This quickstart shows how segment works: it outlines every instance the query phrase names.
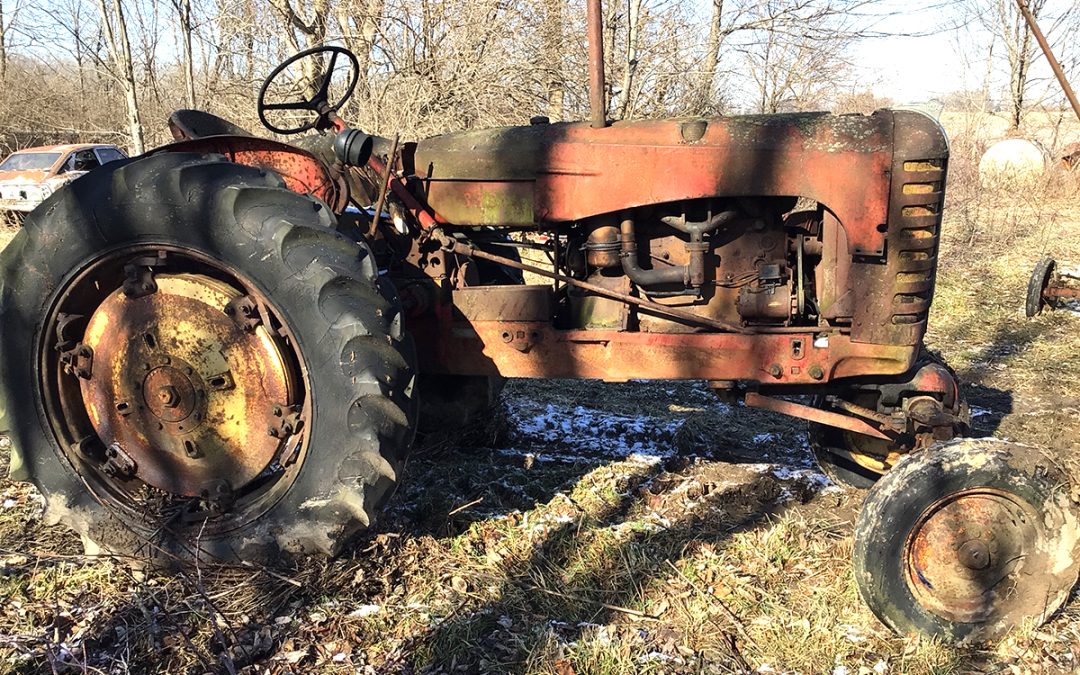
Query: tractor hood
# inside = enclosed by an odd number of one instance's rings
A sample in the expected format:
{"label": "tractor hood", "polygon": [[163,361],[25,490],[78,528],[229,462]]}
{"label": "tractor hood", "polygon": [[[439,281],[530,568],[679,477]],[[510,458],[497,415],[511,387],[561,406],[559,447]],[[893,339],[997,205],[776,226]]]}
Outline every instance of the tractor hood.
{"label": "tractor hood", "polygon": [[630,121],[595,129],[587,123],[547,124],[463,132],[434,137],[406,147],[404,169],[422,178],[427,202],[441,221],[465,226],[528,225],[538,222],[566,222],[641,206],[712,197],[765,196],[803,196],[825,204],[842,222],[867,224],[870,231],[887,221],[889,178],[898,142],[906,146],[903,156],[942,157],[948,144],[938,122],[919,112],[882,110],[868,116],[815,113]]}

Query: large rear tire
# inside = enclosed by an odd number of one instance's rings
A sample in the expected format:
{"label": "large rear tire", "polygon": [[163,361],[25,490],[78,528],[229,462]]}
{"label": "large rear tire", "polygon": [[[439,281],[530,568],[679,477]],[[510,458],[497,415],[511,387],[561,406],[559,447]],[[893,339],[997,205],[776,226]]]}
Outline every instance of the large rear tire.
{"label": "large rear tire", "polygon": [[[316,200],[289,191],[277,174],[228,162],[220,156],[166,153],[110,164],[71,183],[36,209],[0,259],[0,431],[12,437],[11,476],[36,483],[47,501],[47,518],[78,531],[87,549],[174,559],[275,562],[295,554],[334,554],[352,534],[369,526],[393,490],[412,440],[416,411],[413,387],[415,360],[411,341],[402,332],[399,304],[392,286],[381,278],[369,248],[338,235],[331,210]],[[120,349],[111,344],[136,327],[152,327]]]}

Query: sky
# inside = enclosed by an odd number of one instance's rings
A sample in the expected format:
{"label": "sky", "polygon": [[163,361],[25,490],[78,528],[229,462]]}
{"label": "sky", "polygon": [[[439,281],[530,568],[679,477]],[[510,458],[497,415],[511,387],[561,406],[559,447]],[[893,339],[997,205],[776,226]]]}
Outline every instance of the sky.
{"label": "sky", "polygon": [[853,59],[860,77],[876,94],[890,98],[899,103],[915,103],[964,88],[966,72],[958,52],[960,31],[944,28],[954,17],[954,12],[935,3],[908,3],[906,8],[895,2],[886,2],[881,9],[897,12],[893,16],[874,22],[876,30],[894,34],[889,36],[867,38],[856,45],[853,51]]}
{"label": "sky", "polygon": [[[957,2],[926,0],[883,0],[874,11],[884,18],[866,19],[873,29],[890,35],[865,39],[855,46],[852,54],[860,79],[877,94],[891,98],[898,104],[925,102],[957,90],[981,88],[986,76],[985,46],[990,37],[979,26],[965,25]],[[1052,97],[1059,97],[1059,89],[1045,60],[1039,53],[1038,61],[1033,67],[1034,86],[1038,94],[1047,93]],[[1047,0],[1047,12],[1056,13],[1075,5],[1077,0]],[[1000,88],[1004,74],[998,66],[991,71],[995,84]],[[1050,27],[1043,21],[1044,29]]]}

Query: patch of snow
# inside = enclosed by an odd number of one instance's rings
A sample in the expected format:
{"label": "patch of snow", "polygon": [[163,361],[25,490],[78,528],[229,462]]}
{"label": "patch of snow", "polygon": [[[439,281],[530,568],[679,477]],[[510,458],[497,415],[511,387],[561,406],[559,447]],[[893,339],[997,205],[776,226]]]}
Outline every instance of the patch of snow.
{"label": "patch of snow", "polygon": [[3,503],[3,509],[9,509],[14,507],[17,505],[17,501],[13,499],[5,499]]}
{"label": "patch of snow", "polygon": [[662,652],[653,651],[638,657],[637,661],[640,663],[671,663],[680,665],[684,663],[683,659],[677,656],[669,655],[661,653]]}
{"label": "patch of snow", "polygon": [[755,444],[763,444],[772,442],[776,440],[779,440],[779,436],[776,434],[770,433],[756,434],[752,439]]}
{"label": "patch of snow", "polygon": [[843,637],[851,642],[855,643],[864,642],[866,638],[859,629],[851,625],[843,624],[839,627],[843,632]]}
{"label": "patch of snow", "polygon": [[747,467],[759,473],[769,473],[781,481],[803,483],[816,492],[824,494],[844,491],[841,487],[837,486],[824,474],[812,469],[798,468],[793,468],[789,466],[772,464],[752,464]]}
{"label": "patch of snow", "polygon": [[362,605],[356,609],[350,612],[347,616],[352,617],[365,617],[374,615],[381,611],[380,605],[368,604],[366,605]]}
{"label": "patch of snow", "polygon": [[972,419],[980,417],[994,415],[995,413],[994,411],[976,406],[970,404],[969,408]]}
{"label": "patch of snow", "polygon": [[[550,404],[539,406],[526,401],[510,399],[507,403],[510,413],[509,418],[517,421],[510,437],[523,449],[499,450],[504,454],[534,453],[538,462],[548,458],[557,461],[595,461],[599,459],[628,459],[653,463],[674,454],[674,438],[683,420],[665,420],[647,416],[628,416],[594,409],[579,405],[569,409]],[[537,446],[545,447],[545,451],[537,452]]]}

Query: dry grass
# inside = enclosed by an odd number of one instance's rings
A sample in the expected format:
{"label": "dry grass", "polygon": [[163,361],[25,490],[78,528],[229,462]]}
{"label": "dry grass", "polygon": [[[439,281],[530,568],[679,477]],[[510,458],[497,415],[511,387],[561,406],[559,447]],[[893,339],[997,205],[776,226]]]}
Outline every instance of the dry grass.
{"label": "dry grass", "polygon": [[[508,389],[504,414],[470,436],[430,440],[410,464],[410,474],[379,529],[336,559],[276,572],[246,568],[205,568],[178,575],[133,576],[119,560],[82,558],[76,536],[40,521],[40,497],[28,486],[0,480],[0,672],[241,672],[254,673],[511,672],[544,673],[710,672],[885,673],[1069,672],[1080,659],[1080,609],[1071,605],[1042,630],[1024,630],[988,651],[948,649],[931,641],[895,637],[862,606],[850,570],[852,522],[863,494],[852,490],[825,489],[806,471],[776,473],[754,461],[801,469],[810,463],[798,423],[718,403],[701,384],[513,382]],[[1054,181],[1024,194],[990,193],[962,184],[966,169],[958,166],[929,341],[960,370],[977,413],[976,430],[1049,445],[1074,459],[1080,434],[1075,410],[1080,393],[1080,316],[1053,313],[1030,322],[1020,315],[1027,275],[1042,253],[1080,261],[1080,216],[1072,196]],[[587,420],[552,435],[522,432],[522,423],[575,410]],[[656,462],[631,453],[635,443],[672,450]],[[633,431],[633,421],[644,420],[645,434]],[[591,459],[580,444],[595,444]]]}

